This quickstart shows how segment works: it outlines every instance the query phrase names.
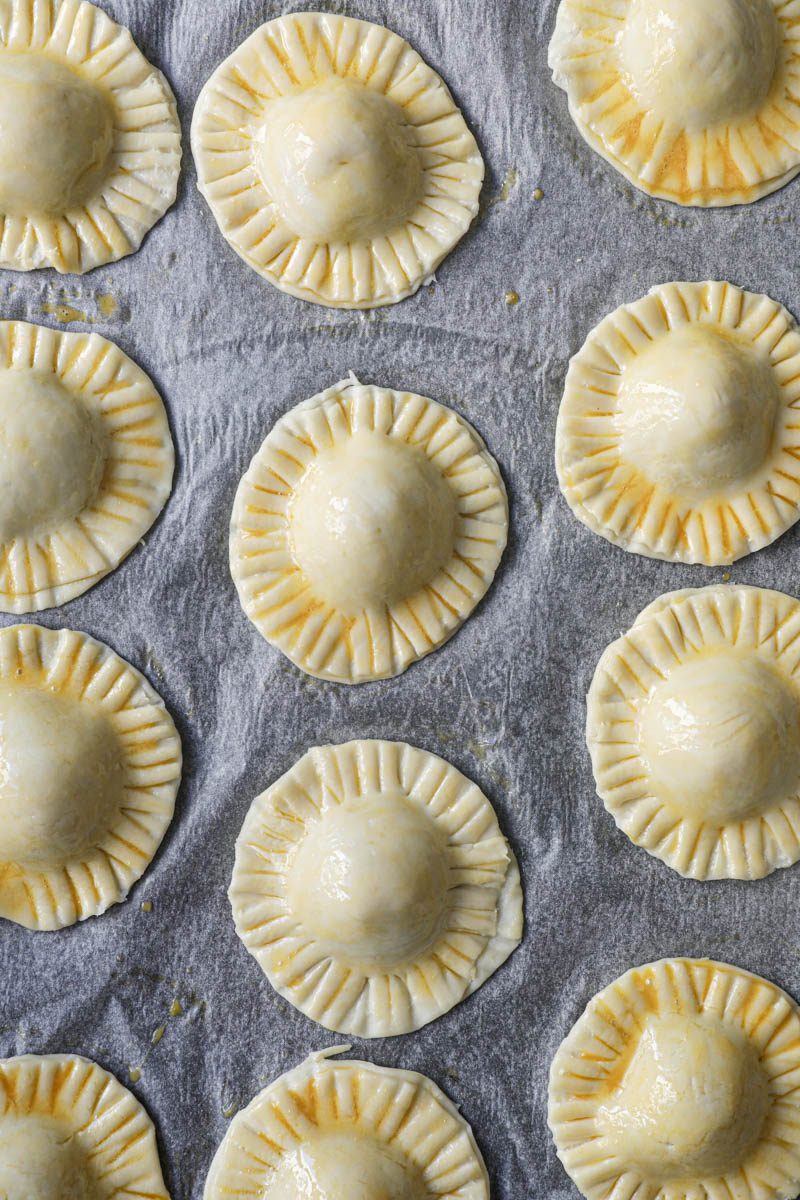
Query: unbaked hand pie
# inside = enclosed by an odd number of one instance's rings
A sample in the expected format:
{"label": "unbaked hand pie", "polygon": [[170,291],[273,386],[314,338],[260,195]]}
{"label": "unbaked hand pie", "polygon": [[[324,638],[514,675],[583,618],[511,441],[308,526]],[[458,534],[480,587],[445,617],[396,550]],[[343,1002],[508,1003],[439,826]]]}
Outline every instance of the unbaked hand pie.
{"label": "unbaked hand pie", "polygon": [[415,1072],[379,1067],[364,1061],[331,1061],[329,1056],[351,1049],[347,1045],[312,1054],[304,1063],[277,1079],[234,1117],[211,1165],[203,1200],[244,1200],[255,1195],[265,1200],[447,1200],[490,1200],[486,1168],[469,1126],[454,1105],[430,1079]]}
{"label": "unbaked hand pie", "polygon": [[588,144],[643,192],[684,205],[715,206],[749,203],[785,185],[800,169],[800,28],[795,0],[584,0],[562,0],[548,56],[555,82],[567,92],[572,119]]}
{"label": "unbaked hand pie", "polygon": [[63,273],[81,273],[132,253],[175,200],[181,159],[181,138],[175,99],[163,75],[143,57],[128,32],[87,0],[4,0],[0,14],[0,266],[22,271],[49,266]]}
{"label": "unbaked hand pie", "polygon": [[570,365],[557,425],[556,462],[561,489],[577,517],[588,527],[626,550],[657,558],[711,565],[726,564],[773,542],[800,517],[800,333],[791,315],[777,302],[726,283],[675,283],[654,287],[646,297],[617,309],[594,329]]}
{"label": "unbaked hand pie", "polygon": [[629,971],[594,997],[557,1052],[551,1067],[548,1118],[561,1162],[586,1200],[634,1197],[655,1200],[794,1200],[800,1190],[800,1011],[792,999],[769,981],[728,965],[707,960],[667,959]]}
{"label": "unbaked hand pie", "polygon": [[153,1124],[141,1104],[116,1078],[91,1061],[74,1055],[24,1056],[0,1060],[0,1196],[5,1200],[143,1200],[169,1200],[162,1175]]}
{"label": "unbaked hand pie", "polygon": [[367,308],[394,303],[415,292],[466,232],[477,211],[485,167],[476,143],[444,82],[403,39],[381,26],[331,13],[289,13],[262,26],[219,66],[198,98],[192,125],[192,144],[200,187],[226,240],[248,265],[285,292],[314,303],[345,308]]}
{"label": "unbaked hand pie", "polygon": [[171,490],[175,457],[164,406],[148,377],[117,346],[96,334],[64,333],[19,321],[0,321],[0,611],[19,614],[61,605],[86,591],[116,567],[134,549],[157,518]]}
{"label": "unbaked hand pie", "polygon": [[124,898],[149,865],[172,818],[181,772],[181,746],[177,731],[161,699],[142,675],[106,646],[81,633],[20,624],[0,630],[0,916],[32,929],[57,929],[101,913]]}
{"label": "unbaked hand pie", "polygon": [[400,743],[365,740],[311,749],[285,775],[253,802],[236,844],[236,858],[229,895],[238,934],[278,992],[302,1012],[327,1028],[362,1037],[380,1037],[411,1032],[446,1012],[479,987],[510,955],[522,936],[522,896],[518,867],[489,801],[471,781],[440,757]]}
{"label": "unbaked hand pie", "polygon": [[666,594],[644,610],[628,633],[608,647],[600,659],[588,696],[587,736],[598,792],[620,828],[635,842],[682,874],[696,879],[759,878],[800,859],[800,602],[781,593],[750,587],[718,585]]}
{"label": "unbaked hand pie", "polygon": [[445,642],[467,618],[490,585],[506,545],[509,503],[498,467],[474,429],[450,409],[421,396],[369,386],[346,380],[294,408],[279,420],[255,456],[237,491],[230,530],[230,567],[243,608],[260,633],[306,673],[345,684],[395,676]]}

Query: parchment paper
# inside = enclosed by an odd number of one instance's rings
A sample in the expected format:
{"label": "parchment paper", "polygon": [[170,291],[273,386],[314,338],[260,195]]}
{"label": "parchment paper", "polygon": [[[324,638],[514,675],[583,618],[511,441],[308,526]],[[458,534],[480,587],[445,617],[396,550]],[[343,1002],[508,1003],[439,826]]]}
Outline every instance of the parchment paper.
{"label": "parchment paper", "polygon": [[[796,244],[800,181],[749,209],[693,211],[645,199],[583,145],[545,66],[556,0],[361,0],[296,4],[253,0],[102,0],[170,80],[179,98],[187,154],[179,201],[135,256],[79,279],[43,272],[1,276],[2,316],[50,323],[79,314],[118,343],[151,374],[165,397],[179,458],[175,491],[159,524],[121,569],[77,601],[33,620],[89,631],[145,671],[171,708],[184,740],[186,765],[176,816],[157,859],[125,905],[58,934],[32,934],[4,922],[0,931],[0,1054],[76,1051],[91,1056],[131,1085],[155,1119],[172,1200],[200,1199],[208,1165],[235,1109],[313,1049],[342,1042],[281,1002],[235,935],[226,895],[235,838],[251,800],[313,744],[365,736],[402,739],[447,757],[486,790],[520,859],[526,895],[527,935],[511,961],[468,1001],[415,1035],[354,1045],[354,1055],[430,1074],[463,1109],[487,1158],[495,1200],[578,1196],[556,1159],[545,1120],[547,1070],[556,1047],[593,993],[632,965],[670,954],[712,955],[765,975],[800,998],[799,868],[753,883],[688,883],[626,840],[596,797],[583,735],[585,693],[600,652],[660,592],[722,580],[723,571],[654,562],[616,550],[575,521],[558,493],[552,456],[555,421],[568,359],[604,314],[664,280],[722,278],[769,294],[800,315]],[[449,83],[479,140],[489,167],[482,219],[440,269],[436,286],[397,306],[362,315],[305,305],[262,282],[228,249],[195,186],[187,135],[193,102],[214,67],[263,21],[294,7],[332,9],[386,24],[409,39]],[[237,482],[272,423],[288,408],[352,370],[364,381],[413,390],[451,404],[478,428],[502,466],[512,502],[513,537],[493,590],[456,638],[398,679],[352,689],[305,678],[259,637],[239,608],[227,565],[227,525]],[[732,579],[800,593],[796,531],[732,569]],[[521,296],[516,308],[503,301],[508,289]]]}

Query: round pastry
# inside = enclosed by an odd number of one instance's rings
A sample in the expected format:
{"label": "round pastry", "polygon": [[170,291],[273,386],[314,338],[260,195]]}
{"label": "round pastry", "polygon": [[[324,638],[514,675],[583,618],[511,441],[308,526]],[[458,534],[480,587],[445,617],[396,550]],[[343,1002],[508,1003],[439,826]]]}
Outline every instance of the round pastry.
{"label": "round pastry", "polygon": [[466,232],[477,211],[485,167],[476,143],[443,81],[403,39],[379,25],[328,13],[290,13],[263,25],[217,68],[198,98],[192,125],[192,144],[200,188],[225,238],[250,267],[285,292],[314,303],[344,308],[367,308],[394,303],[417,291]]}
{"label": "round pastry", "polygon": [[81,273],[133,253],[175,200],[181,159],[181,138],[175,99],[163,75],[146,61],[128,32],[87,0],[5,0],[0,28],[0,266],[22,271],[49,266],[62,273]]}
{"label": "round pastry", "polygon": [[490,1200],[487,1171],[470,1128],[455,1106],[431,1080],[417,1073],[381,1067],[362,1061],[330,1061],[329,1056],[351,1049],[347,1045],[312,1054],[303,1064],[275,1080],[233,1119],[213,1161],[204,1192],[204,1200],[220,1200],[233,1196],[256,1194],[264,1200],[301,1200],[432,1200],[457,1195],[460,1200]]}
{"label": "round pastry", "polygon": [[1,321],[0,326],[0,520],[0,611],[21,614],[60,605],[83,593],[119,565],[144,536],[162,510],[172,488],[174,453],[165,408],[150,379],[117,346],[96,334],[64,333],[19,321]]}
{"label": "round pastry", "polygon": [[594,997],[559,1049],[551,1066],[548,1118],[560,1160],[584,1197],[590,1200],[639,1196],[655,1200],[794,1200],[800,1189],[800,1010],[791,998],[768,981],[728,965],[707,960],[667,959],[629,971]]}
{"label": "round pastry", "polygon": [[779,303],[724,282],[662,284],[634,303],[620,307],[593,330],[570,365],[557,425],[556,462],[561,489],[576,516],[588,527],[624,549],[651,557],[710,565],[727,564],[774,541],[797,521],[800,511],[800,422],[800,333],[791,315]]}
{"label": "round pastry", "polygon": [[795,674],[800,664],[800,602],[780,593],[751,587],[720,585],[665,594],[643,611],[627,634],[609,646],[601,657],[588,696],[587,736],[598,792],[619,827],[636,843],[683,875],[698,879],[761,877],[800,859],[800,682]]}
{"label": "round pastry", "polygon": [[522,937],[522,895],[518,867],[492,807],[478,787],[440,757],[400,743],[366,740],[311,749],[293,768],[253,802],[236,844],[236,859],[229,893],[237,932],[276,990],[292,1005],[327,1028],[362,1037],[382,1037],[409,1032],[442,1015],[479,987],[509,956]]}
{"label": "round pastry", "polygon": [[344,381],[292,409],[279,420],[255,456],[238,489],[231,522],[230,547],[231,569],[243,608],[260,633],[306,673],[346,684],[395,676],[445,642],[467,618],[490,585],[505,547],[508,528],[508,502],[499,469],[475,430],[451,410],[425,397]]}
{"label": "round pastry", "polygon": [[116,1078],[89,1060],[74,1055],[24,1056],[0,1060],[0,1195],[5,1200],[153,1200],[169,1200],[161,1170],[153,1124],[141,1104]]}
{"label": "round pastry", "polygon": [[561,0],[548,58],[555,82],[567,92],[571,116],[587,143],[641,191],[684,205],[715,206],[749,203],[784,186],[800,169],[800,32],[794,0],[596,0],[590,6],[579,0]]}
{"label": "round pastry", "polygon": [[181,747],[177,731],[162,701],[143,676],[104,645],[81,633],[21,624],[0,630],[0,916],[32,929],[57,929],[98,914],[123,899],[151,862],[172,817],[181,773]]}

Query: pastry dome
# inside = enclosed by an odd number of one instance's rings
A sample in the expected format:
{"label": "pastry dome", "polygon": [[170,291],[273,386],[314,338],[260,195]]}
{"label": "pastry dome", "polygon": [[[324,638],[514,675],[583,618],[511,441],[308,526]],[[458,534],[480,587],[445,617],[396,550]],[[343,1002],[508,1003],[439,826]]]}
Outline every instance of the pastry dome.
{"label": "pastry dome", "polygon": [[586,142],[641,191],[684,205],[715,206],[749,203],[785,185],[800,169],[800,102],[798,88],[800,34],[793,5],[777,0],[617,0],[598,0],[590,6],[579,0],[561,0],[550,48],[549,63],[556,83],[567,92],[571,116]]}
{"label": "pastry dome", "polygon": [[561,1162],[586,1200],[599,1200],[617,1190],[620,1195],[644,1194],[663,1200],[685,1200],[689,1195],[736,1196],[746,1200],[791,1200],[800,1188],[800,1159],[797,1136],[800,1118],[795,1082],[800,1064],[800,1013],[795,1002],[772,983],[727,964],[694,959],[667,959],[630,970],[595,996],[557,1051],[550,1070],[548,1119]]}
{"label": "pastry dome", "polygon": [[83,634],[22,624],[0,630],[0,915],[32,929],[56,929],[99,914],[122,899],[151,862],[171,819],[181,772],[181,746],[175,727],[161,700],[144,678],[109,648]]}
{"label": "pastry dome", "polygon": [[695,878],[758,878],[800,859],[800,691],[795,676],[794,637],[800,634],[800,602],[787,596],[758,588],[716,585],[666,594],[643,611],[629,632],[608,647],[600,659],[588,696],[587,736],[598,792],[620,828],[635,842],[682,874]]}
{"label": "pastry dome", "polygon": [[0,612],[25,613],[60,605],[85,592],[116,567],[134,549],[157,518],[172,489],[174,453],[164,404],[147,376],[116,345],[95,334],[64,333],[20,321],[0,323],[0,421]]}
{"label": "pastry dome", "polygon": [[363,385],[348,379],[293,409],[278,421],[255,456],[237,491],[230,531],[230,565],[243,608],[260,633],[308,674],[350,684],[393,676],[446,641],[467,618],[490,585],[505,547],[508,525],[507,499],[499,468],[472,427],[450,409],[424,397]]}
{"label": "pastry dome", "polygon": [[366,1038],[409,1032],[442,1015],[487,980],[519,943],[522,930],[522,900],[518,868],[490,804],[477,787],[441,758],[400,743],[364,740],[309,750],[290,771],[253,802],[237,842],[234,870],[229,893],[237,932],[276,990],[297,1008],[326,1027]]}
{"label": "pastry dome", "polygon": [[417,291],[466,232],[477,212],[485,168],[477,144],[443,81],[406,42],[383,27],[332,13],[289,13],[261,26],[218,67],[199,96],[192,123],[192,144],[201,190],[226,240],[250,267],[283,291],[310,302],[334,307],[368,308],[395,303]]}
{"label": "pastry dome", "polygon": [[557,424],[556,462],[561,489],[575,515],[595,532],[627,550],[652,557],[711,565],[729,563],[772,542],[796,522],[800,508],[800,478],[795,470],[800,453],[795,412],[800,401],[800,334],[791,315],[777,302],[724,283],[672,283],[654,287],[645,298],[620,307],[594,329],[570,364]]}
{"label": "pastry dome", "polygon": [[265,1200],[434,1200],[452,1181],[460,1200],[489,1200],[488,1176],[470,1127],[455,1107],[431,1080],[416,1073],[386,1068],[359,1061],[332,1061],[330,1056],[350,1049],[344,1046],[317,1053],[266,1087],[233,1121],[214,1158],[204,1189],[204,1200],[220,1200],[241,1190],[243,1180]]}
{"label": "pastry dome", "polygon": [[8,0],[0,34],[0,216],[4,233],[0,245],[0,267],[23,271],[49,266],[62,273],[82,273],[133,253],[175,200],[181,160],[180,133],[175,99],[163,75],[149,64],[132,41],[131,34],[86,0]]}
{"label": "pastry dome", "polygon": [[0,1194],[4,1200],[138,1200],[145,1195],[150,1200],[169,1200],[161,1170],[153,1125],[139,1101],[111,1075],[90,1060],[74,1055],[24,1056],[0,1060]]}

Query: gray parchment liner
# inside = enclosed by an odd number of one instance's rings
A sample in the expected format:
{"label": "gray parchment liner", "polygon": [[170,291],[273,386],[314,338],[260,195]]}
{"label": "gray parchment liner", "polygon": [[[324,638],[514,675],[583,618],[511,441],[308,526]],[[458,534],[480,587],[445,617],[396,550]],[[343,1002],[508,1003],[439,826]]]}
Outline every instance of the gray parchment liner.
{"label": "gray parchment liner", "polygon": [[[577,1193],[556,1160],[545,1120],[547,1070],[556,1046],[594,993],[632,965],[670,954],[710,955],[764,975],[800,999],[800,934],[795,932],[800,873],[785,870],[755,884],[686,882],[626,840],[596,797],[583,735],[585,693],[600,652],[662,591],[723,580],[724,570],[686,567],[625,555],[576,523],[558,492],[552,455],[555,421],[568,359],[605,313],[668,279],[724,278],[772,296],[800,316],[796,242],[800,187],[797,182],[747,210],[689,211],[641,196],[584,145],[545,66],[556,0],[368,0],[287,4],[255,0],[102,0],[174,86],[186,135],[194,99],[215,65],[263,21],[293,7],[328,8],[387,24],[406,37],[445,78],[479,140],[489,168],[482,219],[439,270],[436,286],[397,306],[363,315],[306,306],[260,281],[226,246],[197,190],[188,161],[177,203],[135,256],[82,277],[1,275],[2,315],[51,324],[82,313],[68,328],[92,328],[118,342],[153,378],[167,404],[179,460],[175,493],[145,546],[86,596],[38,618],[43,624],[84,629],[142,669],[167,702],[185,740],[185,781],[164,847],[126,905],[63,933],[33,935],[5,923],[0,930],[0,1053],[75,1051],[91,1056],[131,1085],[157,1122],[165,1172],[174,1200],[199,1200],[209,1162],[234,1110],[310,1051],[337,1040],[280,1001],[236,938],[226,896],[235,838],[251,800],[314,743],[366,736],[402,739],[446,757],[485,789],[520,860],[526,895],[526,939],[509,963],[469,1000],[416,1035],[355,1045],[354,1056],[427,1073],[461,1106],[487,1159],[495,1200],[574,1200]],[[227,564],[227,527],[237,482],[278,415],[352,370],[364,381],[416,391],[451,405],[477,428],[502,466],[512,505],[512,538],[495,586],[456,638],[396,680],[349,689],[306,679],[258,637],[239,608]],[[731,579],[799,593],[796,528],[772,547],[732,567]]]}

